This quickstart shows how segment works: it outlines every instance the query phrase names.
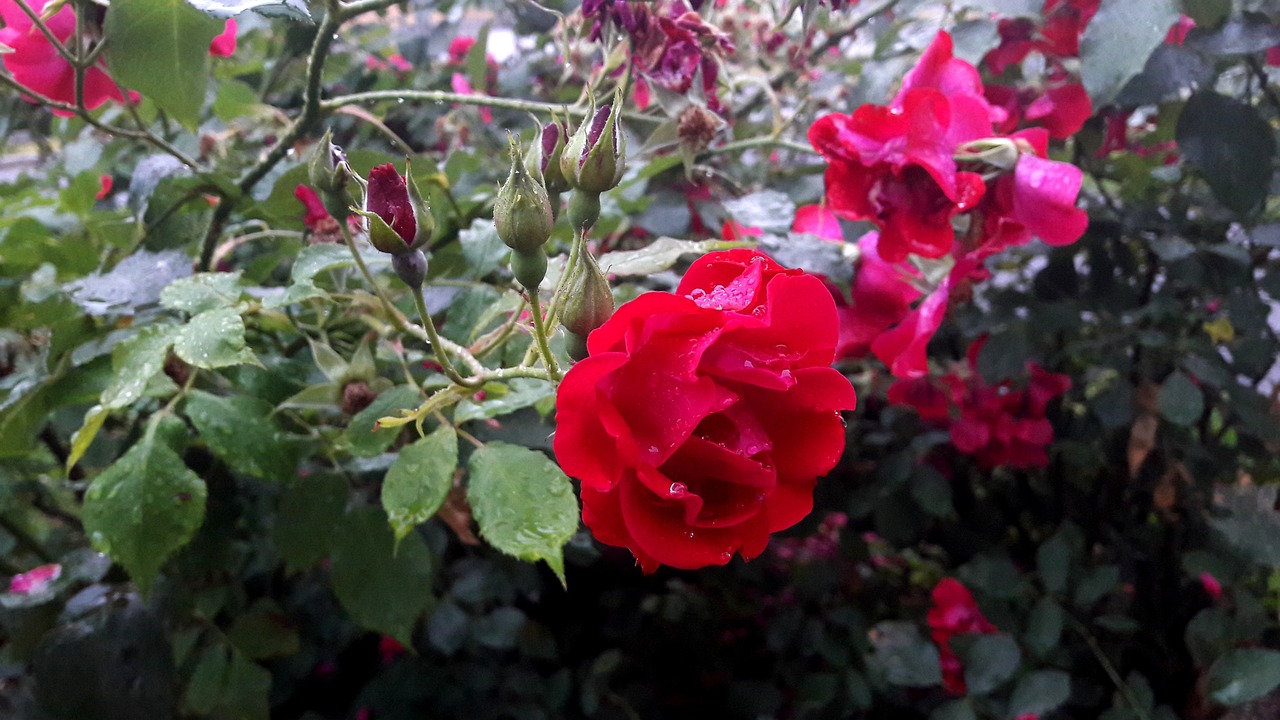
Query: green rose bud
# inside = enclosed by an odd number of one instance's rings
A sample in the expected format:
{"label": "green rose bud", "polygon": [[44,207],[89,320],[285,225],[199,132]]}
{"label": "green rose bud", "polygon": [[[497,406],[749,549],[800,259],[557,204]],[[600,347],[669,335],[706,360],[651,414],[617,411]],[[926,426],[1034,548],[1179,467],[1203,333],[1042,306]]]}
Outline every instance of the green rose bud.
{"label": "green rose bud", "polygon": [[534,152],[529,154],[527,165],[531,173],[536,168],[542,175],[545,187],[549,195],[555,195],[570,189],[570,185],[561,168],[561,159],[569,137],[567,124],[554,120],[542,127],[538,140],[534,143]]}
{"label": "green rose bud", "polygon": [[308,159],[308,182],[316,190],[329,213],[335,217],[345,217],[352,202],[347,189],[353,173],[344,151],[332,142],[332,130],[327,130],[325,134],[313,148]]}
{"label": "green rose bud", "polygon": [[536,293],[546,273],[548,261],[545,251],[540,247],[528,252],[513,250],[510,260],[513,273],[520,284],[530,293]]}
{"label": "green rose bud", "polygon": [[513,137],[510,141],[511,167],[507,182],[499,189],[494,208],[494,219],[498,235],[509,248],[527,254],[542,247],[550,237],[554,223],[551,204],[539,169],[530,170],[525,167],[523,151]]}
{"label": "green rose bud", "polygon": [[398,277],[407,285],[412,288],[417,289],[421,287],[427,272],[427,261],[424,253],[420,250],[414,250],[410,252],[395,254],[392,258],[392,266]]}
{"label": "green rose bud", "polygon": [[571,357],[577,360],[585,358],[585,340],[591,331],[605,323],[614,312],[614,299],[608,281],[592,256],[584,248],[580,255],[580,264],[566,283],[561,322],[570,335],[567,348]]}

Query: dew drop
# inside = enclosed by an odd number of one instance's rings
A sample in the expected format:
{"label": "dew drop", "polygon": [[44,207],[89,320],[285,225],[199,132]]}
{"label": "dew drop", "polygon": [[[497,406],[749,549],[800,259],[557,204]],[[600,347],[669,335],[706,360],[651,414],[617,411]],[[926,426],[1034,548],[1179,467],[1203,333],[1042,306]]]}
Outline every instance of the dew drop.
{"label": "dew drop", "polygon": [[752,369],[755,367],[753,362],[749,360],[747,360],[743,362],[743,364],[744,368],[748,369]]}
{"label": "dew drop", "polygon": [[672,482],[669,488],[669,495],[673,497],[684,497],[687,493],[687,487],[684,483],[676,482]]}

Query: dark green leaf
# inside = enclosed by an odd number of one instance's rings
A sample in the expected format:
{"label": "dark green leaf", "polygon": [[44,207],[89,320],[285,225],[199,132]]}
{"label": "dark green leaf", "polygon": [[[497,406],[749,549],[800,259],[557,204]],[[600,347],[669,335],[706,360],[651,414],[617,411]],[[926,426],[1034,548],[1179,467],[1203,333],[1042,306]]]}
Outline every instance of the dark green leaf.
{"label": "dark green leaf", "polygon": [[482,278],[497,269],[509,253],[509,249],[498,236],[494,221],[487,219],[475,219],[469,228],[459,232],[459,243],[468,265],[468,276],[472,278]]}
{"label": "dark green leaf", "polygon": [[1042,656],[1046,655],[1056,647],[1060,639],[1065,620],[1065,612],[1053,599],[1045,597],[1041,599],[1034,607],[1028,617],[1024,638],[1025,645],[1035,653]]}
{"label": "dark green leaf", "polygon": [[352,454],[358,457],[372,457],[386,451],[399,435],[400,427],[381,429],[377,425],[379,418],[398,415],[397,410],[416,408],[422,399],[418,389],[407,386],[398,386],[383,392],[366,408],[352,417],[345,434]]}
{"label": "dark green leaf", "polygon": [[330,552],[348,501],[349,487],[340,477],[326,475],[315,475],[295,480],[281,498],[273,535],[281,558],[290,570],[297,571],[309,568]]}
{"label": "dark green leaf", "polygon": [[996,384],[1005,380],[1023,376],[1026,372],[1026,367],[1029,351],[1025,325],[1018,324],[990,336],[980,349],[977,359],[977,370],[988,383]]}
{"label": "dark green leaf", "polygon": [[1210,29],[1198,27],[1193,29],[1186,40],[1186,44],[1208,54],[1216,56],[1228,56],[1249,54],[1263,52],[1276,45],[1280,45],[1280,28],[1262,15],[1246,13],[1228,18],[1220,27]]}
{"label": "dark green leaf", "polygon": [[1149,55],[1164,39],[1169,28],[1179,18],[1179,9],[1176,0],[1146,0],[1142,2],[1127,0],[1102,0],[1097,13],[1088,24],[1080,40],[1081,78],[1095,108],[1108,105],[1128,80],[1142,69]]}
{"label": "dark green leaf", "polygon": [[1025,714],[1042,715],[1057,709],[1071,696],[1071,679],[1068,673],[1058,670],[1042,670],[1028,674],[1019,680],[1011,696],[1008,716],[1012,718]]}
{"label": "dark green leaf", "polygon": [[397,543],[384,513],[379,508],[361,507],[349,513],[339,529],[332,558],[331,581],[338,599],[357,622],[368,629],[393,636],[407,646],[411,641],[410,634],[417,619],[431,602],[432,556],[420,535],[412,532]]}
{"label": "dark green leaf", "polygon": [[300,645],[299,636],[290,619],[275,601],[268,599],[258,601],[243,614],[237,616],[227,631],[227,639],[249,658],[256,660],[289,656],[297,653]]}
{"label": "dark green leaf", "polygon": [[868,659],[870,665],[890,684],[907,687],[927,687],[939,685],[942,681],[939,656],[936,646],[920,634],[919,629],[914,623],[899,621],[884,621],[876,625],[869,634],[874,651]]}
{"label": "dark green leaf", "polygon": [[1120,584],[1120,569],[1114,565],[1103,565],[1091,569],[1082,576],[1076,588],[1075,597],[1075,602],[1082,607],[1088,607],[1092,605],[1115,589]]}
{"label": "dark green leaf", "polygon": [[667,237],[661,237],[641,249],[606,253],[599,258],[599,265],[605,273],[622,276],[641,276],[650,275],[670,268],[682,257],[688,255],[703,255],[712,251],[744,246],[743,243],[715,240],[695,241],[679,240]]}
{"label": "dark green leaf", "polygon": [[1270,485],[1237,484],[1229,486],[1220,486],[1215,489],[1214,502],[1218,508],[1229,511],[1230,516],[1212,519],[1212,525],[1235,546],[1245,551],[1251,559],[1261,565],[1272,567],[1280,564],[1280,512],[1276,511],[1276,499],[1280,486]]}
{"label": "dark green leaf", "polygon": [[1220,608],[1210,607],[1202,610],[1193,617],[1184,630],[1184,641],[1197,666],[1206,667],[1236,644],[1236,635],[1234,630],[1233,621],[1228,612]]}
{"label": "dark green leaf", "polygon": [[1010,678],[1017,670],[1021,663],[1021,652],[1011,636],[1001,633],[973,637],[961,653],[963,658],[965,683],[969,693],[976,695],[982,695],[994,690]]}
{"label": "dark green leaf", "polygon": [[724,202],[724,207],[732,219],[747,228],[757,228],[763,232],[784,235],[789,231],[795,214],[796,205],[785,193],[772,189],[751,193],[742,197]]}
{"label": "dark green leaf", "polygon": [[975,712],[971,701],[966,699],[952,701],[937,708],[930,716],[930,720],[978,720],[978,716]]}
{"label": "dark green leaf", "polygon": [[1228,652],[1217,660],[1208,671],[1207,688],[1209,695],[1214,701],[1224,705],[1235,705],[1250,701],[1267,694],[1280,685],[1280,651],[1258,648],[1238,648]]}
{"label": "dark green leaf", "polygon": [[1225,206],[1241,214],[1250,212],[1261,203],[1268,193],[1276,147],[1273,133],[1269,125],[1252,106],[1209,90],[1193,94],[1180,114],[1175,133],[1178,146],[1186,160],[1199,170],[1219,201]]}
{"label": "dark green leaf", "polygon": [[207,716],[240,720],[269,720],[269,694],[271,686],[271,674],[266,670],[232,647],[219,643],[206,648],[194,670],[185,695],[183,706],[186,711]]}
{"label": "dark green leaf", "polygon": [[855,246],[828,240],[813,235],[797,233],[788,233],[783,235],[767,234],[758,238],[759,248],[786,267],[802,269],[812,274],[822,275],[842,285],[848,285],[853,279],[853,267],[852,256],[846,253]]}
{"label": "dark green leaf", "polygon": [[204,482],[188,468],[174,451],[156,439],[154,423],[143,438],[91,483],[86,493],[84,507],[84,525],[94,547],[125,567],[138,585],[145,590],[150,587],[162,564],[175,552],[188,543],[204,519],[206,490]]}
{"label": "dark green leaf", "polygon": [[211,451],[237,471],[263,480],[287,482],[295,476],[301,448],[295,439],[289,437],[277,427],[271,416],[274,408],[268,403],[255,397],[242,396],[220,397],[196,390],[189,395],[185,407],[185,413]]}
{"label": "dark green leaf", "polygon": [[562,548],[578,529],[579,508],[569,480],[558,466],[543,454],[527,448],[498,442],[492,442],[474,453],[470,460],[471,473],[468,499],[483,537],[501,551],[525,561],[545,560],[561,581],[565,582]]}
{"label": "dark green leaf", "polygon": [[457,436],[451,424],[443,424],[433,432],[413,444],[401,448],[395,463],[388,471],[383,482],[381,500],[398,542],[410,533],[414,528],[434,515],[446,498],[451,488],[458,459]]}
{"label": "dark green leaf", "polygon": [[208,46],[221,29],[220,23],[181,0],[114,0],[104,23],[103,30],[108,49],[107,55],[112,77],[124,86],[138,91],[187,127],[196,128],[208,81]]}
{"label": "dark green leaf", "polygon": [[1187,426],[1194,424],[1200,419],[1204,409],[1204,398],[1201,389],[1184,373],[1177,371],[1167,377],[1163,383],[1158,394],[1158,405],[1162,416],[1168,421],[1178,425]]}

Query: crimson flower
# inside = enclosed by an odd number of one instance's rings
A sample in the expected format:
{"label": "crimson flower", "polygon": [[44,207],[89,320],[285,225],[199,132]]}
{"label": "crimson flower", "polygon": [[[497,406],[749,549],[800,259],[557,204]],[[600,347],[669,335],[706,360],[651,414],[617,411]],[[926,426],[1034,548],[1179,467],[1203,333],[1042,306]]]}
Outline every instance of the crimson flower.
{"label": "crimson flower", "polygon": [[963,695],[966,691],[963,675],[963,666],[950,645],[951,639],[957,635],[976,634],[993,634],[998,632],[997,628],[985,618],[969,590],[955,578],[944,578],[933,589],[931,594],[933,605],[926,616],[931,632],[931,637],[939,652],[944,690],[953,695]]}
{"label": "crimson flower", "polygon": [[1067,375],[1048,372],[1032,361],[1027,364],[1028,379],[1021,390],[1008,380],[995,385],[988,385],[976,370],[976,360],[984,340],[978,340],[969,347],[967,371],[949,373],[938,379],[922,377],[900,380],[890,387],[888,398],[890,402],[915,407],[923,420],[939,424],[949,429],[952,445],[961,453],[973,456],[984,470],[1000,467],[1023,468],[1045,467],[1048,463],[1047,446],[1053,442],[1054,430],[1046,415],[1049,402],[1070,390],[1071,382]]}
{"label": "crimson flower", "polygon": [[[56,101],[71,104],[76,102],[74,69],[49,40],[32,22],[14,0],[0,0],[0,18],[5,25],[0,31],[0,42],[14,51],[1,56],[5,67],[17,83],[34,92]],[[89,109],[95,109],[110,100],[123,101],[124,97],[120,89],[104,70],[103,60],[85,70],[83,93],[84,106]],[[76,33],[76,19],[73,6],[66,4],[45,21],[52,35],[65,45]],[[47,0],[29,0],[29,6],[38,15],[43,13]],[[55,109],[54,114],[69,118],[73,113]]]}
{"label": "crimson flower", "polygon": [[692,265],[674,294],[650,292],[627,303],[587,338],[588,357],[568,371],[558,390],[555,454],[565,472],[582,481],[583,520],[601,543],[628,548],[646,573],[665,565],[686,569],[727,564],[736,552],[749,560],[763,553],[771,533],[793,526],[811,511],[815,480],[835,466],[846,438],[840,411],[854,408],[855,394],[847,379],[830,367],[838,337],[834,304],[819,278],[782,267],[758,251],[742,249],[708,254]]}
{"label": "crimson flower", "polygon": [[210,44],[209,55],[216,57],[230,57],[235,53],[237,46],[237,24],[234,18],[228,18],[225,23],[223,32],[214,37]]}
{"label": "crimson flower", "polygon": [[331,217],[323,202],[314,189],[307,185],[300,184],[295,187],[294,195],[305,207],[304,226],[310,230],[315,230]]}
{"label": "crimson flower", "polygon": [[880,236],[874,231],[857,240],[860,254],[851,289],[852,304],[843,303],[841,298],[837,298],[837,312],[840,319],[840,331],[837,358],[860,358],[870,353],[872,342],[890,328],[903,320],[911,310],[912,303],[922,295],[912,282],[919,273],[906,262],[888,263],[881,258],[877,248]]}

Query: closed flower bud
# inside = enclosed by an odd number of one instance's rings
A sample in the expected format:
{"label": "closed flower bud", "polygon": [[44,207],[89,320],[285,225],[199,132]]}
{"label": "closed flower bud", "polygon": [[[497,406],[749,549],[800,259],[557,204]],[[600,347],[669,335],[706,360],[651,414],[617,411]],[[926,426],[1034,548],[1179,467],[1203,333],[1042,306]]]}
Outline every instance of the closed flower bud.
{"label": "closed flower bud", "polygon": [[510,142],[511,166],[507,182],[499,188],[494,207],[494,219],[498,236],[511,249],[525,253],[529,253],[542,247],[550,237],[554,221],[550,200],[544,187],[540,170],[530,170],[526,168],[522,150],[513,137]]}
{"label": "closed flower bud", "polygon": [[530,252],[524,252],[514,249],[510,258],[512,271],[519,283],[530,293],[536,293],[546,273],[548,261],[545,251],[540,247]]}
{"label": "closed flower bud", "polygon": [[556,119],[542,127],[538,140],[534,145],[535,151],[529,154],[527,165],[532,173],[535,168],[542,174],[544,185],[549,195],[556,195],[572,188],[561,169],[561,159],[569,137],[567,125]]}
{"label": "closed flower bud", "polygon": [[581,264],[569,279],[564,292],[564,307],[561,317],[561,321],[566,330],[583,342],[590,332],[600,326],[612,316],[615,306],[609,283],[592,256],[584,249],[581,254]]}
{"label": "closed flower bud", "polygon": [[421,287],[427,273],[427,260],[421,249],[408,252],[396,254],[392,256],[392,266],[397,275],[404,283],[412,288],[417,289]]}
{"label": "closed flower bud", "polygon": [[328,131],[312,149],[308,163],[309,184],[316,189],[330,214],[336,217],[344,217],[351,202],[347,189],[353,174],[344,151],[332,142],[332,132]]}
{"label": "closed flower bud", "polygon": [[614,101],[595,110],[586,118],[563,151],[560,164],[562,173],[572,188],[588,193],[599,194],[615,187],[621,179],[625,169],[625,136],[621,134],[618,125],[618,117],[621,112],[620,91],[615,93]]}
{"label": "closed flower bud", "polygon": [[416,250],[427,242],[434,230],[435,223],[429,207],[421,195],[407,165],[405,176],[399,175],[394,166],[390,163],[374,167],[370,172],[366,189],[364,209],[352,209],[367,219],[370,242],[380,251],[396,255]]}

